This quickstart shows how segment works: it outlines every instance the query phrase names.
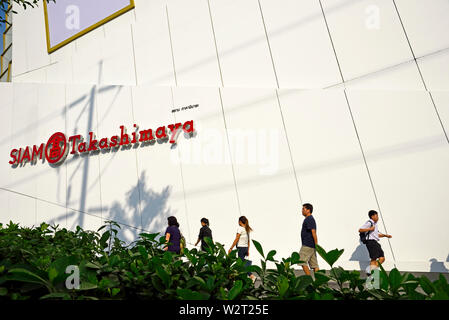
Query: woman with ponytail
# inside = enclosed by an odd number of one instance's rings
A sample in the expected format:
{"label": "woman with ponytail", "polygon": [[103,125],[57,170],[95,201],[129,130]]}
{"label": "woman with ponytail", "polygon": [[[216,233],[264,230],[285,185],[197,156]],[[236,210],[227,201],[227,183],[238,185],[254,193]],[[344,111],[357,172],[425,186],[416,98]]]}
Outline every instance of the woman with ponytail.
{"label": "woman with ponytail", "polygon": [[202,218],[201,221],[202,228],[200,230],[197,242],[196,243],[195,245],[196,247],[201,240],[201,249],[202,251],[206,251],[206,249],[208,246],[208,245],[204,240],[204,238],[208,237],[211,241],[212,239],[212,232],[210,228],[209,227],[209,223],[208,219],[204,218]]}
{"label": "woman with ponytail", "polygon": [[[249,257],[250,239],[250,233],[252,229],[249,225],[249,221],[245,216],[241,216],[238,221],[239,227],[237,231],[236,237],[231,247],[227,253],[230,254],[235,245],[239,253],[238,254],[239,258],[244,261],[245,257]],[[255,282],[255,276],[248,272],[248,276]]]}

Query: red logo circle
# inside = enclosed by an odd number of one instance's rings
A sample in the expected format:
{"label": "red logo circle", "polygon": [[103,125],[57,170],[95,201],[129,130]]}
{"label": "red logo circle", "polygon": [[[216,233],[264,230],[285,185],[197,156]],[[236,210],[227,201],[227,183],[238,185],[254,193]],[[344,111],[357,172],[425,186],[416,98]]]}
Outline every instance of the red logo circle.
{"label": "red logo circle", "polygon": [[50,137],[46,145],[45,150],[45,156],[47,161],[51,164],[57,164],[60,162],[64,161],[67,154],[67,142],[66,137],[62,132],[57,132]]}

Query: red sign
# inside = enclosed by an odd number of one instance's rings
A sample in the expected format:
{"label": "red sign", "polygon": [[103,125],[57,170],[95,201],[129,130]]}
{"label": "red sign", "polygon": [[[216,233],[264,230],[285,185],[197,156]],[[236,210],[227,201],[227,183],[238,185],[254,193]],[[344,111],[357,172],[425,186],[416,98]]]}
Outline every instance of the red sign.
{"label": "red sign", "polygon": [[140,143],[148,143],[157,139],[163,141],[168,140],[171,144],[175,143],[178,136],[181,131],[191,134],[194,132],[193,120],[183,123],[179,123],[168,125],[169,133],[165,126],[159,127],[155,132],[151,129],[138,131],[138,126],[134,124],[135,131],[131,135],[127,134],[126,129],[122,124],[120,135],[104,138],[97,140],[93,132],[89,132],[89,138],[87,143],[81,134],[72,136],[67,139],[64,133],[58,132],[53,134],[49,139],[46,144],[43,143],[39,146],[14,149],[10,152],[11,160],[8,162],[13,166],[28,162],[34,163],[38,159],[42,160],[44,155],[48,163],[55,165],[63,163],[67,156],[68,152],[73,155],[87,153],[100,150],[114,148],[118,149],[123,146]]}

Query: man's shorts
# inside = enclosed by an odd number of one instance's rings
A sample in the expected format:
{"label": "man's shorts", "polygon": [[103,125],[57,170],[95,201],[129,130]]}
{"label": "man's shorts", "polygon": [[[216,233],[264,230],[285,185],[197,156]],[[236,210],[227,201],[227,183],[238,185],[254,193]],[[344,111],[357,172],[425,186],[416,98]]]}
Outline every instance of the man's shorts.
{"label": "man's shorts", "polygon": [[305,262],[300,265],[305,265],[305,266],[309,265],[312,269],[318,268],[318,263],[317,259],[316,250],[317,249],[305,246],[302,246],[299,253],[301,262],[302,261],[304,261]]}
{"label": "man's shorts", "polygon": [[374,240],[368,240],[366,243],[366,244],[369,254],[371,260],[376,260],[379,258],[384,257],[384,253],[378,241]]}

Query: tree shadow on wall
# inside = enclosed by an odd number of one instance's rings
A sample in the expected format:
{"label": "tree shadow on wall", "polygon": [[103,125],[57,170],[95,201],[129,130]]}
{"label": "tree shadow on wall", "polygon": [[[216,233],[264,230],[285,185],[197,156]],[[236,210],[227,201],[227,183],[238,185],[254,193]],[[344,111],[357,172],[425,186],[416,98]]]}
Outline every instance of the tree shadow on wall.
{"label": "tree shadow on wall", "polygon": [[168,205],[168,200],[172,192],[170,185],[165,187],[160,192],[156,192],[146,184],[152,180],[148,179],[145,171],[143,171],[136,185],[129,190],[126,194],[126,203],[123,205],[115,200],[109,209],[109,219],[118,222],[122,227],[117,236],[125,242],[129,243],[137,239],[140,233],[144,232],[151,233],[164,233],[167,226],[167,218],[175,213]]}

